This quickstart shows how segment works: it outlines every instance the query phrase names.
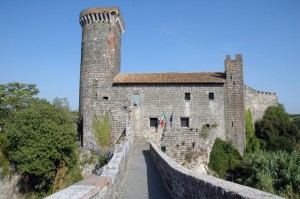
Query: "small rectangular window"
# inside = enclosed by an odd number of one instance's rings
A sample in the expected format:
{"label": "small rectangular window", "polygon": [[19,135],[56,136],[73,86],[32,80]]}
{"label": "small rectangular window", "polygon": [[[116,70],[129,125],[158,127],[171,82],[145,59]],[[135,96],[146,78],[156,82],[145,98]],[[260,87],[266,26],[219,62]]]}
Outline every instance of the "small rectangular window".
{"label": "small rectangular window", "polygon": [[135,93],[134,95],[133,93],[133,98],[134,106],[139,107],[140,105],[140,94],[139,93]]}
{"label": "small rectangular window", "polygon": [[108,100],[109,99],[108,96],[103,96],[104,101],[105,100]]}
{"label": "small rectangular window", "polygon": [[157,128],[158,126],[158,118],[150,118],[150,127],[154,127]]}
{"label": "small rectangular window", "polygon": [[190,100],[190,93],[185,93],[185,100]]}
{"label": "small rectangular window", "polygon": [[181,119],[181,127],[189,127],[189,118],[188,117],[179,118]]}
{"label": "small rectangular window", "polygon": [[209,92],[209,100],[214,100],[214,93],[213,92]]}

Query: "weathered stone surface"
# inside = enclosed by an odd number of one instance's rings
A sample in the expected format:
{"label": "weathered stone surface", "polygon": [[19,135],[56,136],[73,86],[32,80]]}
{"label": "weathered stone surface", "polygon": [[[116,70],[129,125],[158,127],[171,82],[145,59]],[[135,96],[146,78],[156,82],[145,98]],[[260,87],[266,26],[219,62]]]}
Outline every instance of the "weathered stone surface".
{"label": "weathered stone surface", "polygon": [[262,118],[266,109],[270,106],[273,106],[278,105],[278,97],[276,93],[269,92],[257,91],[247,86],[246,85],[244,89],[245,103],[245,108],[248,109],[248,108],[251,109],[252,113],[253,120],[254,122]]}
{"label": "weathered stone surface", "polygon": [[268,193],[255,189],[234,183],[223,180],[215,177],[203,174],[198,173],[185,168],[180,165],[161,151],[154,143],[151,143],[150,148],[150,152],[154,163],[159,171],[170,194],[173,199],[191,198],[196,199],[239,199],[250,199],[254,198],[256,199],[269,198],[280,199],[281,197]]}

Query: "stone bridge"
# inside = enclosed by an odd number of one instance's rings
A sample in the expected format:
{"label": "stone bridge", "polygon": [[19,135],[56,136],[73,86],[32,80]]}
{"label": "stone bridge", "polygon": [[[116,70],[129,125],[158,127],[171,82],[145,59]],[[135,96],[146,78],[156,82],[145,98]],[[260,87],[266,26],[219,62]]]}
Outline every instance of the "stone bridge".
{"label": "stone bridge", "polygon": [[230,182],[211,176],[197,173],[181,166],[159,149],[154,143],[142,144],[137,144],[133,142],[133,136],[129,125],[126,129],[126,140],[123,144],[116,145],[113,157],[105,167],[101,176],[92,176],[50,196],[46,199],[100,199],[104,198],[111,199],[167,199],[171,198],[178,199],[184,199],[201,198],[205,199],[218,198],[242,199],[251,198],[255,199],[262,198],[281,198],[281,197],[255,189]]}

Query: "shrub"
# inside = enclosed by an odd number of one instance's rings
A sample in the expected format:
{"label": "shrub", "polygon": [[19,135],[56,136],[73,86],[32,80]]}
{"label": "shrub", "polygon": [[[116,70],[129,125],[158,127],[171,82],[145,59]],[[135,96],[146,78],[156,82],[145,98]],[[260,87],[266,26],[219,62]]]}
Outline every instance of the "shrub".
{"label": "shrub", "polygon": [[300,131],[290,118],[289,114],[285,112],[283,105],[268,107],[262,119],[256,122],[255,125],[256,136],[263,141],[264,145],[262,145],[265,150],[273,151],[278,150],[284,150],[290,152],[296,149],[297,144],[300,140]]}
{"label": "shrub", "polygon": [[252,113],[250,109],[249,109],[247,110],[246,110],[245,114],[246,126],[245,124],[246,140],[246,153],[252,153],[258,151],[260,147],[260,142],[258,138],[256,137],[254,128],[252,120]]}
{"label": "shrub", "polygon": [[255,153],[247,155],[241,163],[239,167],[237,167],[231,171],[231,180],[238,183],[265,191],[285,197],[292,198],[300,198],[300,154],[296,152],[289,153],[284,151],[276,151],[274,152],[263,152]]}
{"label": "shrub", "polygon": [[0,152],[0,178],[5,177],[9,175],[9,162],[7,158],[6,158],[4,154],[1,153],[1,150]]}
{"label": "shrub", "polygon": [[240,154],[236,148],[235,148],[231,142],[227,142],[222,140],[219,138],[217,138],[213,146],[212,150],[210,154],[210,158],[208,166],[210,169],[218,175],[218,177],[225,178],[226,176],[226,171],[230,169],[232,169],[238,165],[239,165],[242,158]]}
{"label": "shrub", "polygon": [[16,165],[17,171],[21,173],[23,177],[23,185],[24,191],[33,191],[43,193],[48,192],[53,181],[53,177],[56,175],[57,169],[63,161],[70,170],[76,162],[77,157],[75,152],[77,147],[76,138],[77,133],[75,124],[69,116],[67,112],[55,107],[45,100],[31,99],[27,109],[19,111],[15,113],[13,119],[7,122],[5,131],[2,133],[1,144],[2,148],[10,161],[11,162]]}

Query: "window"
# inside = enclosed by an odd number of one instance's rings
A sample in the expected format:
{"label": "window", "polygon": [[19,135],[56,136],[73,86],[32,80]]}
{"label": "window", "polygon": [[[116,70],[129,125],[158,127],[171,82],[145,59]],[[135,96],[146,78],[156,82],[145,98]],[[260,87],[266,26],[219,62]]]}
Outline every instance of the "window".
{"label": "window", "polygon": [[214,100],[214,93],[213,92],[209,92],[209,100]]}
{"label": "window", "polygon": [[189,127],[189,118],[185,117],[179,119],[181,119],[181,127]]}
{"label": "window", "polygon": [[140,105],[140,94],[139,93],[135,93],[134,95],[133,93],[133,97],[134,105],[135,107],[139,107]]}
{"label": "window", "polygon": [[185,100],[190,100],[190,93],[185,93]]}
{"label": "window", "polygon": [[150,118],[150,127],[154,127],[157,128],[158,126],[158,119],[156,118]]}
{"label": "window", "polygon": [[105,100],[108,100],[109,99],[108,96],[103,96],[104,101]]}

